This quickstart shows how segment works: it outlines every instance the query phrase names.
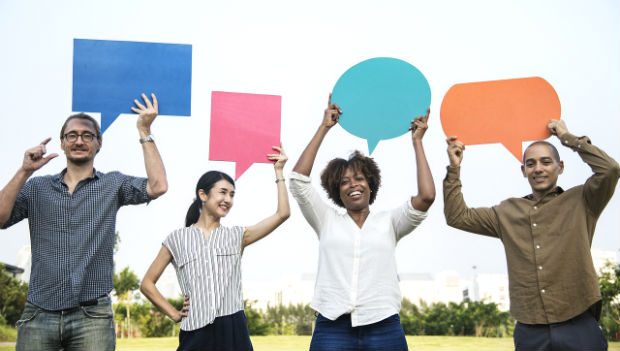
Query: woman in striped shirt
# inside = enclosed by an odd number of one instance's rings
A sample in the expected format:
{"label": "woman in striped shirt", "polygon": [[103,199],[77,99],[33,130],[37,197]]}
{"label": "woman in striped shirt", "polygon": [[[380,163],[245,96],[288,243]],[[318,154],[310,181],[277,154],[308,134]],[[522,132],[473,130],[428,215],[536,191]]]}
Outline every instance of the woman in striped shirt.
{"label": "woman in striped shirt", "polygon": [[[278,205],[275,213],[256,224],[248,227],[234,226],[222,226],[219,220],[227,215],[233,204],[235,189],[234,180],[223,172],[209,171],[200,178],[195,190],[196,198],[189,208],[186,218],[186,227],[175,230],[166,237],[159,253],[145,275],[140,290],[150,301],[175,322],[181,322],[178,350],[231,350],[240,351],[253,349],[249,336],[243,303],[241,280],[241,256],[244,248],[269,234],[289,217],[290,211],[287,192],[282,170],[288,158],[281,147],[273,147],[278,153],[268,154],[267,158],[274,162],[277,190]],[[171,305],[156,288],[155,284],[169,263],[172,263],[176,271],[182,291],[186,298],[183,307],[180,311]]]}

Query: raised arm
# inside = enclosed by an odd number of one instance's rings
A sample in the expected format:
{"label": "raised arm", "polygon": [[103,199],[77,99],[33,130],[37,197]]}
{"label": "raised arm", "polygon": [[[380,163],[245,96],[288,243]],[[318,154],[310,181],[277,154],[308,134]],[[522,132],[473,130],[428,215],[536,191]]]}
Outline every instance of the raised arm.
{"label": "raised arm", "polygon": [[327,107],[324,112],[323,121],[314,135],[302,153],[293,169],[294,172],[308,176],[310,175],[314,163],[319,149],[325,136],[331,128],[337,123],[342,112],[339,107],[331,102],[331,93],[329,96]]}
{"label": "raised arm", "polygon": [[480,208],[469,208],[465,203],[461,189],[462,185],[460,179],[460,167],[465,146],[456,136],[447,137],[449,163],[446,176],[443,182],[444,202],[444,213],[447,224],[452,227],[478,234],[498,237],[499,229],[495,212],[492,208],[478,207]]}
{"label": "raised arm", "polygon": [[584,195],[589,208],[595,214],[600,214],[606,206],[608,202],[614,194],[620,175],[620,166],[617,161],[611,157],[602,150],[591,144],[589,138],[585,137],[578,137],[569,132],[567,127],[564,121],[551,119],[548,124],[548,128],[551,134],[557,136],[561,143],[576,152],[591,169],[593,173],[584,184]]}
{"label": "raised arm", "polygon": [[157,308],[175,322],[180,322],[182,318],[187,316],[189,307],[189,301],[186,296],[183,307],[181,311],[172,306],[156,287],[156,283],[165,269],[172,260],[172,256],[170,252],[163,244],[162,247],[154,261],[153,261],[141,283],[140,290]]}
{"label": "raised arm", "polygon": [[290,210],[288,198],[288,194],[283,173],[283,169],[285,164],[288,159],[281,145],[278,147],[272,147],[279,153],[275,154],[268,154],[267,158],[272,161],[275,161],[274,165],[275,177],[275,182],[277,186],[277,209],[275,213],[256,224],[248,227],[246,229],[243,236],[243,247],[247,246],[259,240],[269,234],[285,221],[290,215]]}
{"label": "raised arm", "polygon": [[418,194],[411,198],[411,203],[414,208],[420,211],[427,211],[433,203],[435,198],[436,193],[433,178],[426,158],[422,140],[425,133],[428,128],[428,121],[430,110],[428,110],[425,116],[418,117],[411,122],[411,136],[416,159],[417,179]]}
{"label": "raised arm", "polygon": [[0,228],[4,227],[4,225],[9,219],[18,195],[22,187],[34,172],[44,166],[52,159],[59,155],[55,153],[45,156],[47,143],[51,140],[51,138],[47,138],[38,145],[25,151],[22,165],[16,173],[3,189],[0,192]]}
{"label": "raised arm", "polygon": [[148,179],[147,186],[147,192],[150,198],[154,199],[162,195],[167,191],[168,187],[167,179],[164,165],[156,145],[151,134],[151,125],[155,119],[158,113],[158,102],[155,95],[151,94],[152,101],[144,94],[142,94],[144,105],[135,98],[134,102],[136,106],[131,108],[133,112],[138,113],[137,125],[143,150],[145,167]]}

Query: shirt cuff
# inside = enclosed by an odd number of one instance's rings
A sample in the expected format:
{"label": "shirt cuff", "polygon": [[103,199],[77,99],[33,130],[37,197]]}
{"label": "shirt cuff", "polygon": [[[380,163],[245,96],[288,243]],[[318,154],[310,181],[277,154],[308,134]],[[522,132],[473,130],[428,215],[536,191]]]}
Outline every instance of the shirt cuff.
{"label": "shirt cuff", "polygon": [[295,172],[291,172],[289,179],[292,180],[297,180],[302,182],[309,183],[311,182],[311,178],[308,176]]}
{"label": "shirt cuff", "polygon": [[426,211],[421,211],[414,208],[411,202],[411,198],[406,201],[407,205],[407,213],[414,216],[414,217],[419,219],[421,220],[426,218],[428,212]]}
{"label": "shirt cuff", "polygon": [[457,167],[447,166],[447,169],[446,180],[452,181],[454,180],[458,180],[460,177],[460,166]]}
{"label": "shirt cuff", "polygon": [[561,138],[561,142],[563,145],[568,147],[574,150],[580,149],[584,144],[591,144],[591,143],[590,139],[586,136],[584,136],[578,137],[570,133],[565,133]]}

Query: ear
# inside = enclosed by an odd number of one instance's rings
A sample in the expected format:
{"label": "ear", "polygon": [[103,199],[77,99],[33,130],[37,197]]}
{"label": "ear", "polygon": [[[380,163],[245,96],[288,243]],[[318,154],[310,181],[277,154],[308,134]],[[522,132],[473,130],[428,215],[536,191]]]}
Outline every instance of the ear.
{"label": "ear", "polygon": [[525,167],[522,163],[521,167],[521,171],[523,175],[524,178],[528,177],[527,176],[525,171]]}
{"label": "ear", "polygon": [[100,153],[99,152],[102,146],[102,142],[103,140],[102,138],[100,139],[96,139],[99,145],[97,150],[96,153]]}
{"label": "ear", "polygon": [[200,199],[200,200],[204,202],[207,201],[208,197],[208,195],[203,191],[205,190],[201,189],[198,191],[198,195]]}
{"label": "ear", "polygon": [[559,174],[562,174],[564,169],[564,163],[563,161],[559,161],[559,167],[560,169]]}

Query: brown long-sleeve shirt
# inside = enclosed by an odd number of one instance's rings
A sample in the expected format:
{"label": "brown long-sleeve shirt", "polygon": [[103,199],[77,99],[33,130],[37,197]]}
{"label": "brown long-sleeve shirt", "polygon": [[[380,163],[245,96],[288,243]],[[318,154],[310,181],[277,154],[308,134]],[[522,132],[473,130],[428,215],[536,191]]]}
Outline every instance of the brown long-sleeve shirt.
{"label": "brown long-sleeve shirt", "polygon": [[562,139],[562,144],[577,152],[584,162],[590,166],[594,174],[584,184],[564,191],[559,187],[539,201],[535,201],[531,195],[520,198],[510,198],[493,207],[468,208],[461,193],[460,168],[449,167],[444,183],[444,212],[448,225],[465,231],[499,238],[503,243],[507,259],[511,308],[512,316],[520,322],[530,324],[546,324],[566,321],[584,312],[601,298],[597,277],[591,257],[590,249],[597,219],[612,196],[620,175],[620,165],[600,149],[592,145],[587,137],[579,137],[566,133]]}

